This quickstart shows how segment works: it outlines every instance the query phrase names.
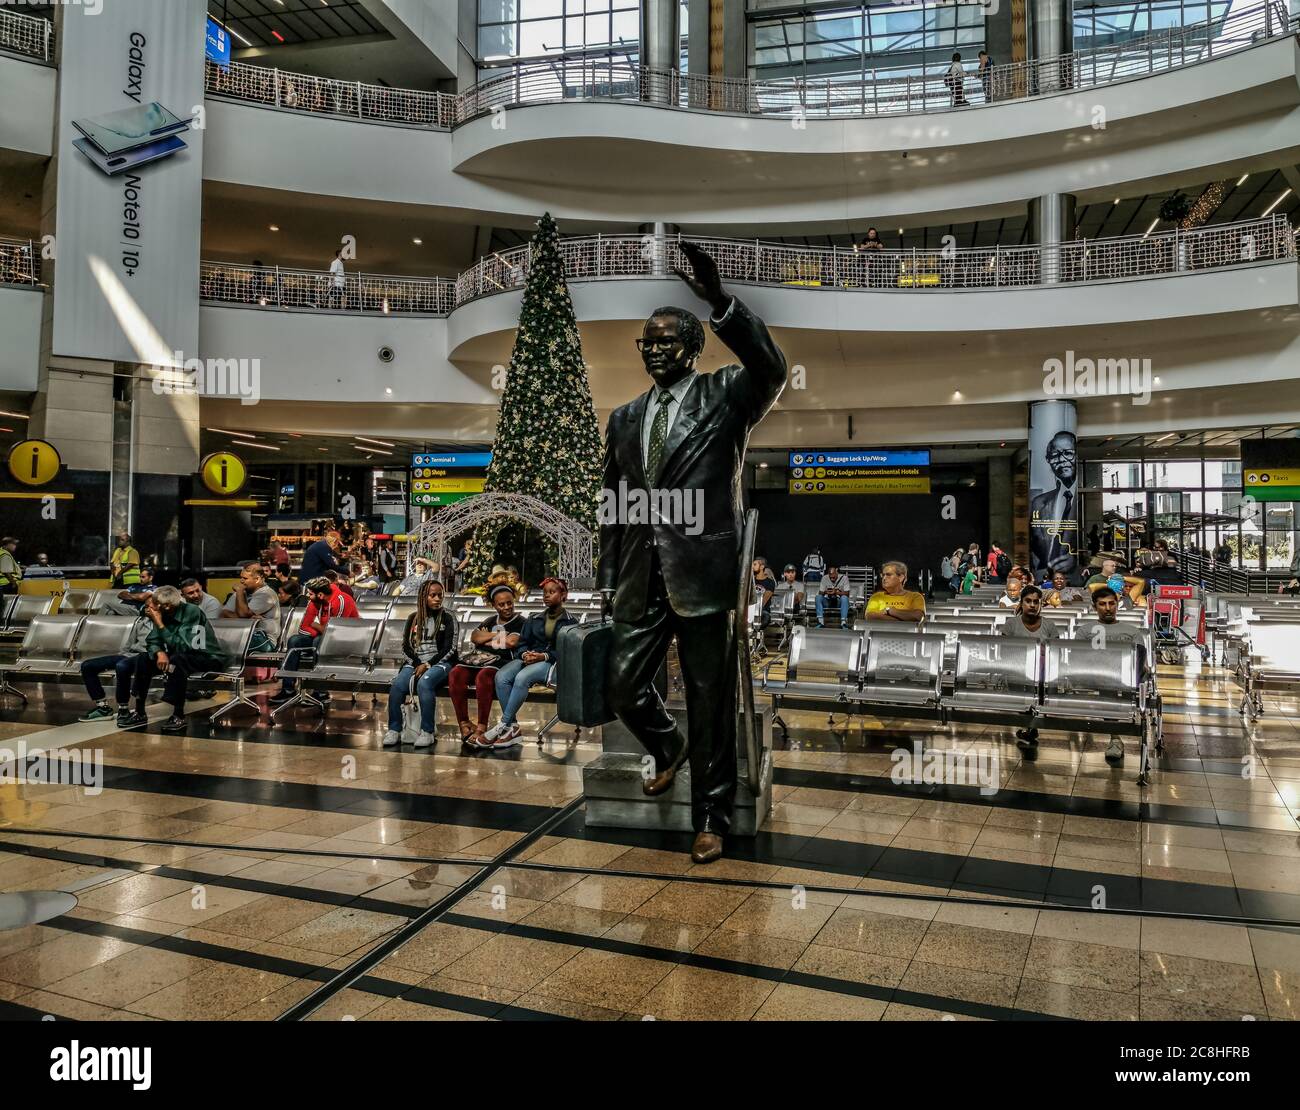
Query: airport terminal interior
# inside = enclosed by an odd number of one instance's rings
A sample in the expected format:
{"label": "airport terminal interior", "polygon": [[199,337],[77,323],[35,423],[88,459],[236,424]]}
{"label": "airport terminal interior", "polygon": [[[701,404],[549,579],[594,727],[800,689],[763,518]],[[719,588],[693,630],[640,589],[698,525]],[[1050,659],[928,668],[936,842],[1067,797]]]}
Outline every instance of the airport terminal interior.
{"label": "airport terminal interior", "polygon": [[8,1021],[1287,1021],[1300,1014],[1300,0],[0,0],[0,912],[0,1019]]}

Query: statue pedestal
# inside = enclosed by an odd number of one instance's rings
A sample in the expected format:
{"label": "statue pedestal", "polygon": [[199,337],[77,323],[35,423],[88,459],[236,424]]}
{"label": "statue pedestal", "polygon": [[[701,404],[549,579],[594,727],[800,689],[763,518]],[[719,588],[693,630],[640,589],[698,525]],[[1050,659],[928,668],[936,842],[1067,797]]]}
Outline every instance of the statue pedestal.
{"label": "statue pedestal", "polygon": [[[692,832],[692,824],[689,762],[679,769],[671,789],[658,797],[646,797],[642,791],[644,748],[619,720],[602,726],[602,755],[584,766],[583,777],[587,824],[591,826]],[[769,816],[771,805],[770,773],[757,796],[751,791],[746,780],[748,760],[742,745],[738,745],[738,782],[731,835],[752,836],[763,826]],[[764,712],[761,717],[766,750],[771,750],[771,715]],[[671,709],[684,737],[687,733],[685,709]],[[743,729],[738,721],[738,735],[743,736]]]}

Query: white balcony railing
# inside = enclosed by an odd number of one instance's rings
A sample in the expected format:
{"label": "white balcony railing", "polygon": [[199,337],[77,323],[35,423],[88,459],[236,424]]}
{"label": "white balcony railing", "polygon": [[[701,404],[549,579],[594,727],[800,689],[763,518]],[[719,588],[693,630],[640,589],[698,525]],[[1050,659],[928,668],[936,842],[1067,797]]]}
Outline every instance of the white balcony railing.
{"label": "white balcony railing", "polygon": [[0,285],[12,285],[35,286],[40,284],[40,250],[38,244],[28,239],[19,239],[0,236]]}
{"label": "white balcony railing", "polygon": [[953,110],[1106,85],[1204,61],[1295,32],[1300,26],[1300,17],[1289,14],[1284,0],[1270,1],[1203,22],[1158,30],[1139,38],[1040,60],[994,65],[982,76],[969,64],[964,82],[949,83],[946,62],[923,74],[887,68],[872,68],[847,77],[771,80],[723,79],[650,68],[598,58],[555,59],[516,65],[460,94],[457,105],[458,124],[494,109],[524,104],[587,99],[647,101],[678,108],[781,117],[836,118]]}
{"label": "white balcony railing", "polygon": [[[864,250],[791,246],[763,241],[686,237],[710,250],[725,281],[737,284],[895,294],[941,291],[1012,290],[1061,284],[1081,284],[1189,274],[1217,268],[1296,259],[1296,235],[1285,216],[1267,218],[1150,235],[1074,241],[1059,245],[957,249]],[[455,279],[395,278],[348,273],[343,290],[334,288],[330,273],[203,262],[201,285],[204,301],[268,308],[320,309],[346,312],[442,315],[477,298],[523,288],[528,276],[532,248],[524,246],[485,257]],[[636,235],[596,235],[561,240],[560,249],[568,282],[647,278],[666,275],[687,264],[676,239]]]}
{"label": "white balcony railing", "polygon": [[200,298],[204,301],[273,309],[327,310],[368,314],[447,315],[454,306],[454,282],[449,279],[381,276],[355,272],[346,274],[340,286],[330,272],[213,262],[202,262],[200,276]]}
{"label": "white balcony railing", "polygon": [[458,94],[401,89],[303,75],[239,63],[223,68],[210,63],[207,68],[207,94],[283,109],[413,127],[447,129],[498,109],[530,104],[582,100],[649,102],[689,110],[797,118],[839,118],[954,110],[1107,85],[1208,60],[1296,32],[1300,27],[1300,16],[1289,15],[1285,0],[1270,0],[1211,20],[1160,30],[1139,38],[1041,60],[997,65],[981,77],[971,65],[959,94],[945,79],[946,65],[922,75],[891,68],[874,68],[850,77],[761,81],[717,78],[649,68],[605,58],[559,58],[516,64]]}
{"label": "white balcony railing", "polygon": [[33,17],[0,7],[0,50],[38,59],[49,62],[53,59],[54,45],[54,34],[53,25],[49,20]]}

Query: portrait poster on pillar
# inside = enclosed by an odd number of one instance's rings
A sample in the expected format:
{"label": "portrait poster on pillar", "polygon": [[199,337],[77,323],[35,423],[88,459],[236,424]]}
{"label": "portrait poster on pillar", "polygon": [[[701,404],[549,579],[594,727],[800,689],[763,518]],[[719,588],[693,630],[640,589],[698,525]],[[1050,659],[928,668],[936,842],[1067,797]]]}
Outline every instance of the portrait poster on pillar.
{"label": "portrait poster on pillar", "polygon": [[1031,568],[1035,576],[1062,571],[1073,581],[1079,571],[1079,527],[1078,494],[1079,465],[1076,434],[1077,415],[1074,403],[1068,400],[1049,400],[1032,403],[1029,408],[1029,474],[1030,498],[1029,509]]}
{"label": "portrait poster on pillar", "polygon": [[61,51],[53,339],[53,355],[169,366],[197,357],[203,128],[197,126],[203,103],[206,8],[205,0],[107,0],[100,6],[66,5],[60,31]]}

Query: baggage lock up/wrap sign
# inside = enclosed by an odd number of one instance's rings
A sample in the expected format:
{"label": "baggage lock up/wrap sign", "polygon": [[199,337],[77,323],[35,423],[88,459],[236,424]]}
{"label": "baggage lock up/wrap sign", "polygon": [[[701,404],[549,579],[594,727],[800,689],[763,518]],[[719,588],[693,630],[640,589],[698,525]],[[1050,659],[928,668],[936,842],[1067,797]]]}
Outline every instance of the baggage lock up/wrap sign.
{"label": "baggage lock up/wrap sign", "polygon": [[858,451],[804,450],[790,452],[788,490],[792,494],[930,494],[930,451],[926,449],[901,450],[862,450]]}

